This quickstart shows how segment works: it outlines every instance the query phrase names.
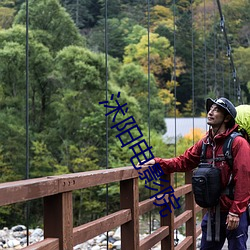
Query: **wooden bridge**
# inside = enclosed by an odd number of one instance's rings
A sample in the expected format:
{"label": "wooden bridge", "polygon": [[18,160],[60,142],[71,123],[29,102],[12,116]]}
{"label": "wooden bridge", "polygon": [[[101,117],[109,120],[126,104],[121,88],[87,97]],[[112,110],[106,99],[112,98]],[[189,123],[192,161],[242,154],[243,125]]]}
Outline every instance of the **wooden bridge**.
{"label": "wooden bridge", "polygon": [[[175,189],[175,197],[184,196],[185,202],[185,212],[174,218],[174,213],[170,213],[165,217],[161,217],[160,227],[146,238],[139,240],[139,216],[153,210],[155,206],[153,202],[157,203],[157,199],[149,199],[139,202],[139,196],[138,173],[133,167],[122,167],[113,169],[93,171],[31,179],[0,184],[0,206],[11,204],[42,198],[44,207],[44,240],[26,247],[22,249],[29,250],[72,250],[75,245],[82,243],[96,236],[111,230],[117,227],[121,226],[121,250],[148,250],[156,244],[161,242],[161,250],[167,250],[174,249],[178,250],[185,249],[196,249],[196,239],[201,234],[201,230],[200,226],[196,226],[196,214],[202,209],[195,204],[192,192],[191,184],[191,173],[186,173],[185,178],[185,185]],[[120,210],[91,222],[73,228],[73,212],[72,191],[105,184],[113,182],[120,182]],[[174,231],[185,223],[186,231],[186,236],[184,240],[176,246],[174,246]],[[163,189],[170,185],[173,186],[173,175],[165,175],[161,177],[169,182],[166,186],[166,182],[162,181]]]}

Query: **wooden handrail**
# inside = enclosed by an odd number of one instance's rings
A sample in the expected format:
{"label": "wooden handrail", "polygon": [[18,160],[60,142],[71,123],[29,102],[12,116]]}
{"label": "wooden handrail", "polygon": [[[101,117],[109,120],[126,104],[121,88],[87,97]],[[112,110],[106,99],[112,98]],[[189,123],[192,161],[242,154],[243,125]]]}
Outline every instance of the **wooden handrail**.
{"label": "wooden handrail", "polygon": [[[154,246],[157,242],[161,241],[161,250],[180,249],[196,249],[196,238],[201,232],[200,227],[196,227],[196,213],[202,210],[194,202],[190,180],[191,174],[186,174],[186,184],[175,189],[175,197],[185,196],[185,205],[186,211],[174,219],[174,213],[169,212],[167,216],[161,218],[161,226],[152,234],[140,241],[139,238],[139,215],[142,215],[152,210],[157,206],[152,203],[160,204],[160,202],[154,198],[139,202],[138,172],[134,168],[129,166],[120,168],[100,170],[70,174],[31,179],[5,183],[0,184],[0,206],[22,202],[40,198],[44,198],[44,240],[22,249],[53,250],[72,250],[74,246],[115,228],[121,225],[121,239],[122,249],[139,250],[148,249]],[[72,191],[110,183],[120,181],[120,210],[96,220],[73,228],[73,214]],[[174,230],[186,223],[186,238],[175,249],[174,244]],[[173,186],[173,175],[163,175],[161,178],[169,182],[161,182],[163,189],[169,185]],[[167,200],[168,196],[166,193],[165,197]]]}

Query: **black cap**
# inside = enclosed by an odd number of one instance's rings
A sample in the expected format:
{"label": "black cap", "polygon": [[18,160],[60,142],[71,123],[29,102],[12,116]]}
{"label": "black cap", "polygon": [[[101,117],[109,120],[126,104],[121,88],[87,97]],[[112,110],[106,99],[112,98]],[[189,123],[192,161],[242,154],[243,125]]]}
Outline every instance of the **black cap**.
{"label": "black cap", "polygon": [[223,97],[221,97],[221,98],[213,100],[214,99],[208,98],[206,101],[206,105],[207,113],[208,113],[212,105],[215,104],[219,106],[225,110],[231,115],[234,120],[235,120],[237,113],[237,112],[234,105],[227,99]]}

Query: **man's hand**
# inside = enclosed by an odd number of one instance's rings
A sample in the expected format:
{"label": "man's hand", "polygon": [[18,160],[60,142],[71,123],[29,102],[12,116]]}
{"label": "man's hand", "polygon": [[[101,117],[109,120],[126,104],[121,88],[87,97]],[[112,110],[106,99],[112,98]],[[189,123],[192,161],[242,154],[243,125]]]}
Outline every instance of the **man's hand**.
{"label": "man's hand", "polygon": [[231,215],[230,212],[227,216],[226,225],[227,223],[227,229],[230,230],[236,229],[239,225],[239,220],[240,220],[239,216],[235,215],[237,216]]}
{"label": "man's hand", "polygon": [[[143,163],[142,161],[142,164],[138,163],[137,163],[136,167],[140,168],[138,167],[143,166],[151,166],[155,165],[155,160],[153,159],[151,160],[147,161],[149,162]],[[138,172],[143,173],[142,169],[140,169],[142,168],[138,169]]]}
{"label": "man's hand", "polygon": [[142,164],[139,164],[138,162],[137,166],[152,166],[156,164],[154,163],[156,163],[154,159],[153,159],[151,160],[150,160]]}

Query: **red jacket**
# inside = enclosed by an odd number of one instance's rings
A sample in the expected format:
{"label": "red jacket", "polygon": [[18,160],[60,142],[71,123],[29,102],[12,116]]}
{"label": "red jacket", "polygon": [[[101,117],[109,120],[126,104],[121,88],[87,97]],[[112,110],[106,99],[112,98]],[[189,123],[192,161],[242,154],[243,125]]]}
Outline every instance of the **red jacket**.
{"label": "red jacket", "polygon": [[[250,201],[250,145],[245,139],[238,135],[234,140],[232,145],[233,165],[233,178],[235,186],[234,187],[234,200],[230,200],[227,196],[223,194],[220,199],[221,211],[226,212],[230,211],[231,212],[240,215],[246,210],[248,202]],[[179,156],[179,157],[168,159],[155,158],[156,163],[159,163],[165,173],[182,172],[189,171],[197,167],[200,162],[200,157],[202,149],[202,145],[203,141],[210,144],[207,147],[206,159],[213,159],[213,144],[214,146],[215,157],[223,157],[223,146],[225,139],[228,135],[234,131],[237,131],[238,125],[235,125],[232,129],[228,129],[225,133],[216,135],[213,140],[209,135],[210,131],[206,134],[206,136],[184,152],[185,153]],[[219,161],[215,162],[215,166],[221,169],[221,180],[222,188],[226,187],[229,181],[231,171],[226,161]]]}

